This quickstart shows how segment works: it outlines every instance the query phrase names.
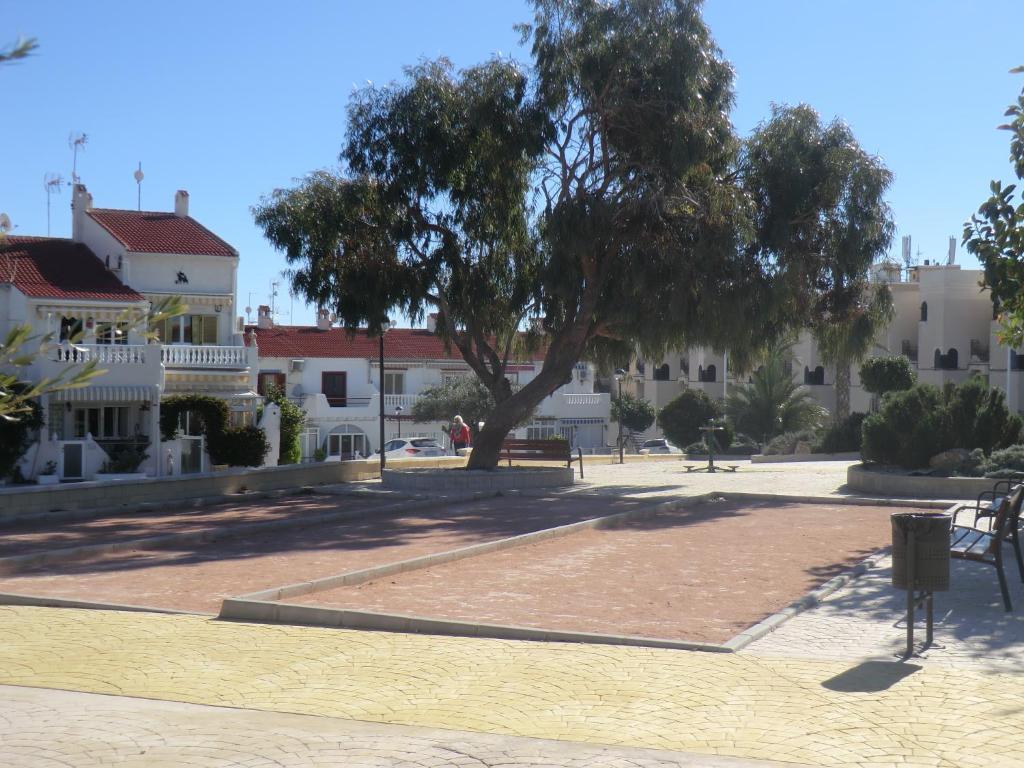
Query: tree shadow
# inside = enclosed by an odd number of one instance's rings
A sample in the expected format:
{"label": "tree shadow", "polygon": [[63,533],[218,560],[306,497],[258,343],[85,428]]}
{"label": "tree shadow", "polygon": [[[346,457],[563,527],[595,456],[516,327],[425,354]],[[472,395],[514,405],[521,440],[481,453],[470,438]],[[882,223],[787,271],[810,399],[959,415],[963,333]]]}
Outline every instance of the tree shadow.
{"label": "tree shadow", "polygon": [[854,693],[879,693],[887,690],[914,673],[923,669],[919,665],[897,662],[866,661],[822,682],[822,686],[832,691]]}

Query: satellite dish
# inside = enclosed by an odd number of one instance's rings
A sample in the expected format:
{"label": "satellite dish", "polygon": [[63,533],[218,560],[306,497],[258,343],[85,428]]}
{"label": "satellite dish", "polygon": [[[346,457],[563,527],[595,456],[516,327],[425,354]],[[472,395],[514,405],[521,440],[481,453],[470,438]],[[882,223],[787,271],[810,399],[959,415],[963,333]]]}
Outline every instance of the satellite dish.
{"label": "satellite dish", "polygon": [[141,168],[141,161],[137,170],[132,174],[137,183],[141,183],[144,178],[144,174]]}
{"label": "satellite dish", "polygon": [[0,213],[0,232],[5,234],[12,229],[12,223],[10,217],[5,213]]}

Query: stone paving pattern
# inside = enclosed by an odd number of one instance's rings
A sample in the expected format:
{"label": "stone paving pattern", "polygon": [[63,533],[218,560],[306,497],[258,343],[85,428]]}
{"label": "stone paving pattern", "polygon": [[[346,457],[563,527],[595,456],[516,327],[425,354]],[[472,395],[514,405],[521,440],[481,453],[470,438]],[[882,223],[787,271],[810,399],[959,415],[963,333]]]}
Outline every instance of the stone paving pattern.
{"label": "stone paving pattern", "polygon": [[[941,598],[937,639],[946,645],[906,664],[888,655],[903,642],[898,594],[886,589],[884,569],[836,594],[823,608],[803,614],[740,654],[713,654],[637,648],[480,640],[223,622],[203,617],[0,606],[0,766],[166,765],[541,766],[724,766],[729,755],[747,761],[770,759],[786,764],[879,768],[883,766],[1024,766],[1024,652],[1018,619],[1001,612],[991,568],[953,573],[958,592]],[[642,498],[689,495],[721,490],[813,496],[842,495],[847,463],[746,466],[737,474],[689,475],[671,462],[588,467],[586,492]],[[1014,599],[1024,612],[1024,590],[1014,582]]]}

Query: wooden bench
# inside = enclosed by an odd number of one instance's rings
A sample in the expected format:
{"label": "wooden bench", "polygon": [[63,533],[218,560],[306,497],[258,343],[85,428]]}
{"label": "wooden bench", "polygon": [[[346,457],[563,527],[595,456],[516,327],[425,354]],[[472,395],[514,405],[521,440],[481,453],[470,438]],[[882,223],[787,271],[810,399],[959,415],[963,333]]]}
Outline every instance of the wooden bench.
{"label": "wooden bench", "polygon": [[526,461],[566,462],[567,467],[571,467],[573,461],[578,461],[580,468],[580,478],[584,478],[582,455],[581,449],[577,448],[577,457],[573,456],[568,441],[555,439],[506,439],[502,444],[499,456],[500,460],[507,460],[510,467],[513,460]]}
{"label": "wooden bench", "polygon": [[[1024,568],[1019,539],[1019,525],[1024,497],[1024,484],[1018,484],[1010,488],[999,483],[992,491],[982,493],[976,504],[961,506],[954,511],[951,533],[951,558],[991,565],[996,569],[1004,604],[1005,610],[1010,611],[1012,607],[1003,564],[1003,544],[1010,543],[1015,555],[1019,574],[1024,583]],[[970,524],[957,521],[963,512],[972,518]],[[999,499],[994,505],[989,499]],[[1000,497],[1000,492],[1009,494]]]}

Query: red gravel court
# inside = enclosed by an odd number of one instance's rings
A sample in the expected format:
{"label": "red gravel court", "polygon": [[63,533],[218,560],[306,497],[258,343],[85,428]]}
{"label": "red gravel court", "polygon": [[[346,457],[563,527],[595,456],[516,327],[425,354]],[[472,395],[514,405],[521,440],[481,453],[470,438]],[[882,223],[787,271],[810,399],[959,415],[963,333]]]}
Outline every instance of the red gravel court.
{"label": "red gravel court", "polygon": [[626,521],[612,528],[590,529],[566,536],[405,573],[357,585],[290,598],[286,602],[471,622],[711,643],[721,643],[772,614],[889,543],[889,515],[905,510],[891,507],[719,501]]}

